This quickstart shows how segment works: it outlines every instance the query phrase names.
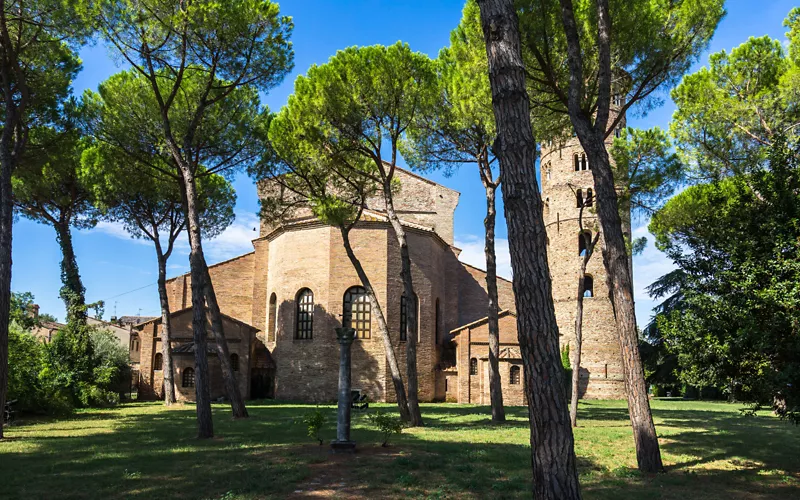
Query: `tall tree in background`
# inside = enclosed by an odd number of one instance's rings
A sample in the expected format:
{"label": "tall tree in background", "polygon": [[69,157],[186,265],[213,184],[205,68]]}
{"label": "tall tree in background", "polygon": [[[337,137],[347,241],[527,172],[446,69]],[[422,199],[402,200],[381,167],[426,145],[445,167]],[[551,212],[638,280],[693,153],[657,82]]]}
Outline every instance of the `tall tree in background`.
{"label": "tall tree in background", "polygon": [[261,216],[267,220],[279,222],[304,210],[311,212],[320,220],[338,229],[347,255],[366,292],[382,340],[400,414],[404,422],[411,419],[406,390],[387,325],[386,317],[370,278],[354,251],[350,237],[351,231],[358,224],[369,200],[380,192],[380,186],[362,172],[374,169],[374,164],[366,159],[353,158],[349,159],[330,154],[315,141],[308,140],[314,133],[307,128],[307,124],[313,124],[314,110],[294,106],[290,97],[290,104],[283,108],[270,124],[269,133],[270,148],[265,148],[267,156],[255,176],[261,180],[268,195],[261,199]]}
{"label": "tall tree in background", "polygon": [[55,230],[62,256],[61,267],[62,287],[59,294],[66,304],[67,322],[77,321],[86,322],[85,288],[82,282],[72,240],[72,229],[91,229],[97,224],[98,213],[94,206],[93,190],[80,175],[80,159],[85,143],[80,122],[85,109],[83,105],[72,99],[65,104],[55,126],[37,128],[30,131],[31,143],[25,158],[12,178],[13,196],[16,209],[22,216],[31,220],[52,226]]}
{"label": "tall tree in background", "polygon": [[593,237],[591,231],[587,231],[584,227],[584,210],[594,204],[591,194],[581,201],[578,218],[579,237],[583,239],[584,250],[581,256],[581,264],[579,269],[576,308],[575,331],[575,346],[574,350],[571,384],[570,419],[572,427],[577,427],[577,412],[579,396],[579,387],[582,349],[583,315],[584,295],[586,291],[586,273],[588,264],[593,254],[601,233],[595,228]]}
{"label": "tall tree in background", "polygon": [[505,214],[508,225],[510,254],[514,273],[513,286],[517,311],[517,326],[525,377],[525,388],[528,404],[533,475],[533,497],[539,499],[581,499],[573,437],[568,416],[559,347],[558,331],[553,302],[547,254],[542,202],[535,175],[536,147],[531,126],[529,98],[526,89],[525,69],[521,54],[519,25],[513,0],[479,0],[480,14],[488,59],[489,78],[497,130],[494,152],[500,163]]}
{"label": "tall tree in background", "polygon": [[459,165],[465,163],[475,163],[486,195],[485,240],[486,282],[488,300],[489,376],[492,422],[505,422],[499,362],[499,341],[497,271],[495,242],[496,196],[501,180],[494,170],[495,157],[491,149],[496,135],[488,77],[486,71],[487,63],[485,47],[479,21],[479,10],[476,3],[468,1],[463,13],[464,20],[450,35],[451,46],[441,51],[437,60],[436,102],[424,113],[418,115],[407,131],[406,140],[401,143],[401,151],[404,158],[412,168],[423,170],[443,169],[446,175]]}
{"label": "tall tree in background", "polygon": [[791,141],[800,134],[800,48],[800,8],[794,8],[785,23],[791,30],[786,34],[791,43],[788,55],[779,41],[768,37],[753,38],[728,52],[723,50],[710,56],[709,65],[684,78],[671,94],[677,106],[670,129],[680,155],[689,168],[690,177],[696,181],[712,180],[759,169],[766,161],[769,149],[779,136]]}
{"label": "tall tree in background", "polygon": [[764,158],[762,168],[746,174],[741,174],[690,187],[669,200],[652,218],[649,228],[656,238],[656,243],[678,267],[668,282],[679,295],[671,297],[672,307],[663,309],[656,323],[670,352],[678,355],[681,381],[689,385],[721,388],[738,401],[750,403],[752,413],[766,407],[795,423],[800,423],[800,327],[800,195],[800,150],[797,144],[786,144],[784,139],[775,137]]}
{"label": "tall tree in background", "polygon": [[391,46],[352,47],[338,52],[324,65],[310,67],[307,76],[298,78],[287,108],[287,118],[305,129],[301,135],[314,150],[314,158],[327,154],[339,160],[339,168],[348,170],[347,176],[356,175],[379,187],[382,203],[398,243],[401,260],[401,277],[405,296],[409,305],[406,338],[406,371],[410,425],[419,426],[423,424],[419,408],[416,357],[418,335],[416,301],[413,285],[411,260],[405,230],[394,207],[394,192],[397,188],[396,170],[400,143],[417,115],[429,109],[433,104],[435,72],[432,61],[425,55],[414,52],[406,45],[399,42]]}
{"label": "tall tree in background", "polygon": [[[208,377],[205,347],[205,304],[209,310],[227,392],[230,398],[234,417],[247,417],[247,411],[230,365],[219,306],[203,252],[197,177],[200,172],[222,173],[246,167],[258,158],[256,135],[265,125],[266,115],[259,105],[258,91],[266,92],[281,82],[292,66],[293,52],[289,39],[293,26],[290,18],[280,15],[278,5],[268,0],[235,0],[223,3],[206,1],[184,3],[165,0],[108,0],[86,8],[87,14],[98,24],[105,39],[149,86],[148,103],[153,103],[162,142],[171,155],[181,183],[191,250],[190,259],[193,314],[193,332],[198,378]],[[206,438],[214,436],[206,380],[196,386],[199,437]]]}
{"label": "tall tree in background", "polygon": [[580,143],[587,155],[594,179],[598,212],[605,243],[604,260],[612,290],[612,299],[622,355],[629,409],[640,470],[650,472],[663,470],[655,428],[653,424],[639,355],[629,255],[618,209],[618,198],[605,140],[620,124],[628,110],[634,105],[644,112],[660,103],[656,91],[677,81],[705,48],[724,12],[722,0],[687,0],[667,3],[644,0],[597,0],[575,6],[572,0],[528,1],[520,6],[520,22],[523,28],[523,50],[532,105],[554,115],[567,115]]}
{"label": "tall tree in background", "polygon": [[[60,0],[37,0],[27,1],[1,0],[0,5],[0,90],[2,94],[3,124],[0,133],[0,408],[5,404],[8,379],[8,332],[11,289],[13,201],[12,196],[12,176],[23,159],[29,139],[29,130],[53,123],[65,98],[69,95],[70,83],[81,66],[72,49],[82,40],[85,24],[76,19],[68,5]],[[4,437],[0,424],[0,440]]]}
{"label": "tall tree in background", "polygon": [[[150,239],[156,250],[158,273],[157,281],[162,321],[161,335],[164,382],[164,401],[168,406],[175,402],[174,379],[171,345],[171,331],[170,308],[166,285],[167,263],[176,241],[185,228],[185,213],[178,183],[172,178],[157,171],[150,171],[146,164],[139,164],[114,146],[102,142],[85,151],[82,158],[82,175],[93,188],[96,201],[106,219],[122,223],[125,229],[135,239]],[[230,225],[234,218],[235,193],[230,183],[218,174],[198,177],[198,190],[204,237],[213,238]],[[147,162],[163,162],[163,170],[170,170],[171,157],[162,153],[162,158],[148,157]],[[141,138],[131,129],[130,142],[136,142]]]}

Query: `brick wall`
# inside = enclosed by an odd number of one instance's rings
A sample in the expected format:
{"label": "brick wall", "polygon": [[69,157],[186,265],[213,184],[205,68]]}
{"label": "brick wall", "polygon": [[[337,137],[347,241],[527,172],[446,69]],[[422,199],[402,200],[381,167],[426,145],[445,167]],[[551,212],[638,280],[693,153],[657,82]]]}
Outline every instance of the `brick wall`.
{"label": "brick wall", "polygon": [[[579,271],[582,258],[579,254],[579,211],[576,192],[579,188],[585,198],[588,189],[595,190],[591,170],[574,171],[574,155],[584,153],[577,139],[572,138],[560,148],[543,148],[541,164],[542,174],[542,193],[545,204],[544,214],[548,237],[548,259],[553,287],[553,297],[562,346],[570,343],[574,356],[576,303]],[[608,295],[607,276],[602,257],[603,239],[601,235],[586,271],[593,278],[593,297],[584,299],[581,398],[624,398],[624,388],[621,357],[616,326],[611,302]],[[601,229],[595,212],[596,198],[592,207],[583,208],[583,226],[594,234]],[[626,231],[630,234],[630,220]]]}

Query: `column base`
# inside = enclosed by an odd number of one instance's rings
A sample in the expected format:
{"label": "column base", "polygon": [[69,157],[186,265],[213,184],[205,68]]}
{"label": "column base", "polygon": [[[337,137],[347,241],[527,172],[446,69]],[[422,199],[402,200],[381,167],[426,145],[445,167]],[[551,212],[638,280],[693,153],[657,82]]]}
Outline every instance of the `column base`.
{"label": "column base", "polygon": [[343,441],[335,440],[330,443],[331,448],[334,453],[354,453],[356,446],[356,441]]}

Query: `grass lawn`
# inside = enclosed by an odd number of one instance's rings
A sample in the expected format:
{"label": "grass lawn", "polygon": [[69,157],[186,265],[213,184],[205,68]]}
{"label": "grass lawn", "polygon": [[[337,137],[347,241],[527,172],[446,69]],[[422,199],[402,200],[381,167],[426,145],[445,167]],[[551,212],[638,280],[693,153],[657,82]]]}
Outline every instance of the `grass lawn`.
{"label": "grass lawn", "polygon": [[[390,448],[379,447],[380,438],[363,416],[354,416],[353,438],[359,443],[359,453],[349,456],[333,455],[306,436],[306,427],[298,421],[315,406],[268,401],[249,402],[250,419],[233,422],[227,405],[214,405],[215,440],[195,440],[194,408],[189,405],[166,410],[160,403],[134,403],[111,409],[81,411],[69,419],[29,421],[7,430],[8,440],[0,442],[0,498],[201,498],[216,499],[295,498],[529,498],[530,467],[526,410],[518,407],[506,409],[511,421],[499,427],[489,424],[487,407],[432,404],[422,407],[427,427],[408,430],[393,439]],[[800,498],[800,429],[767,415],[752,418],[739,416],[739,406],[720,403],[658,400],[652,403],[667,473],[644,477],[635,470],[635,455],[624,401],[582,401],[575,437],[584,499],[777,499]],[[335,436],[335,408],[323,407],[329,417],[324,436]]]}

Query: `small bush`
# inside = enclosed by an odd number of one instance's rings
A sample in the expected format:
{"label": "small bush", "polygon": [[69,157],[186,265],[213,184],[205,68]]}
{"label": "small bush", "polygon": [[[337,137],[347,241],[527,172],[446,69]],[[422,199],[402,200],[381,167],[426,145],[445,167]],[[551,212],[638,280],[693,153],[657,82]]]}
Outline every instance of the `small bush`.
{"label": "small bush", "polygon": [[323,440],[320,435],[322,429],[325,424],[326,420],[325,414],[320,408],[316,408],[315,411],[303,417],[303,422],[307,427],[308,436],[317,440],[320,446],[323,444]]}
{"label": "small bush", "polygon": [[405,425],[401,420],[386,413],[379,409],[378,409],[373,413],[369,414],[368,418],[372,424],[376,426],[379,431],[382,435],[383,441],[381,445],[383,447],[387,447],[392,434],[400,434]]}

